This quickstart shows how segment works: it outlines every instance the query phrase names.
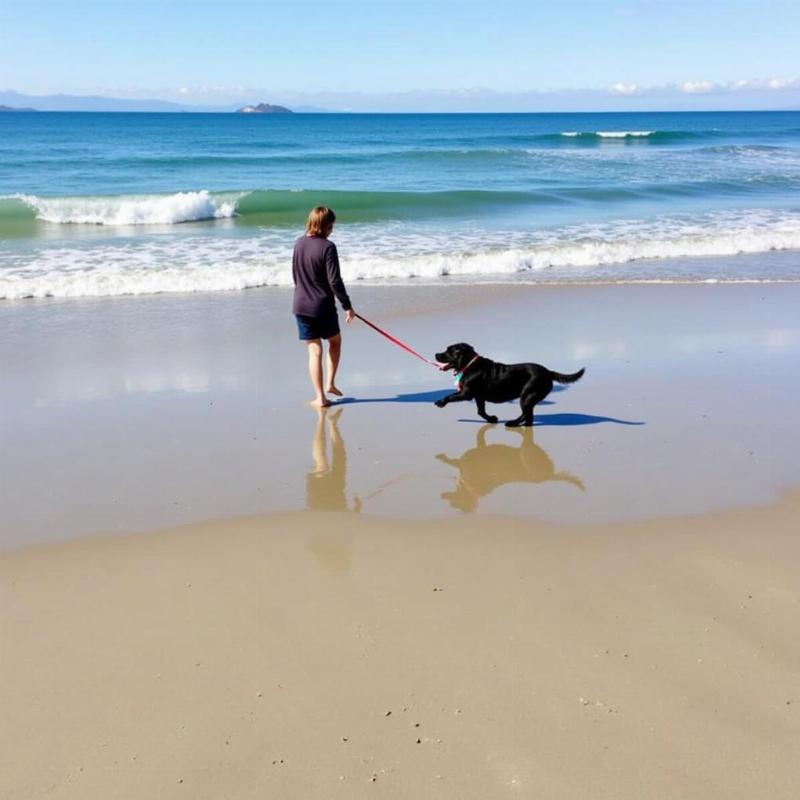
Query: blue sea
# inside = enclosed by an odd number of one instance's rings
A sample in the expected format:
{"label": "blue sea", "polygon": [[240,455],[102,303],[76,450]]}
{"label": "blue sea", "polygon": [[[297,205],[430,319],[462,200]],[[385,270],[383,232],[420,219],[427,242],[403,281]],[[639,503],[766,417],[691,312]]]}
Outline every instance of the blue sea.
{"label": "blue sea", "polygon": [[229,290],[291,284],[290,250],[312,205],[331,205],[339,218],[333,237],[339,247],[346,282],[667,282],[800,281],[800,258],[773,252],[800,250],[800,112],[405,115],[302,114],[293,115],[68,113],[0,113],[0,298],[67,297]]}

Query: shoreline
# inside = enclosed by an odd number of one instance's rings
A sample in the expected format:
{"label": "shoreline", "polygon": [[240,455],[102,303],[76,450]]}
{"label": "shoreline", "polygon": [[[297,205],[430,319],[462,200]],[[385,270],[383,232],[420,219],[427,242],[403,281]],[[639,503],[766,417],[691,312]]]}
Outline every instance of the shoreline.
{"label": "shoreline", "polygon": [[[762,251],[697,255],[642,257],[584,266],[539,266],[512,272],[420,274],[375,277],[359,275],[359,265],[343,261],[343,273],[348,285],[357,288],[380,290],[413,291],[420,288],[469,290],[473,287],[500,287],[563,288],[633,286],[773,285],[800,284],[800,250],[789,248],[770,248]],[[62,288],[63,293],[43,294],[38,293],[0,297],[0,309],[33,303],[76,303],[133,299],[210,297],[256,291],[279,292],[292,288],[288,272],[279,280],[270,278],[251,284],[251,276],[236,285],[207,284],[208,276],[197,274],[195,283],[203,287],[198,289],[159,288],[155,289],[94,289],[83,294]],[[232,219],[180,224],[183,228],[209,231],[205,224],[229,227]],[[84,233],[85,237],[97,236],[100,241],[114,233],[102,230],[92,233]],[[153,232],[167,233],[171,226],[153,226]],[[728,269],[732,262],[739,274]],[[715,274],[708,274],[716,266],[719,271]],[[0,269],[0,282],[4,273]]]}

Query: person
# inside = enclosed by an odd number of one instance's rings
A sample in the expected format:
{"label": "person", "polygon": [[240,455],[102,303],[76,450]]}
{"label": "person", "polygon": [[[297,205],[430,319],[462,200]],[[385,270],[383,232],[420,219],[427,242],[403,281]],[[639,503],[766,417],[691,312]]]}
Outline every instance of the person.
{"label": "person", "polygon": [[[346,314],[346,322],[351,323],[355,315],[340,272],[338,254],[335,244],[329,240],[336,218],[331,208],[319,206],[312,209],[308,217],[305,234],[296,241],[293,252],[292,267],[294,285],[293,308],[297,323],[300,340],[306,343],[308,350],[308,372],[316,396],[310,405],[322,408],[332,405],[327,395],[342,397],[342,393],[336,385],[336,376],[341,354],[341,336],[336,306],[337,298]],[[326,364],[327,380],[323,387],[323,340],[328,340]]]}

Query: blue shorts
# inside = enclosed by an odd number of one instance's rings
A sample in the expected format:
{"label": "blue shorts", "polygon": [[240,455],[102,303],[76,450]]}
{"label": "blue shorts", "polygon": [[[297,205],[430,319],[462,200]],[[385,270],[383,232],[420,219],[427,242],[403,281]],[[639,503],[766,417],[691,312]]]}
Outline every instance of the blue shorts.
{"label": "blue shorts", "polygon": [[340,333],[338,315],[335,309],[331,312],[327,311],[317,316],[313,316],[295,315],[297,322],[298,331],[300,340],[328,339]]}

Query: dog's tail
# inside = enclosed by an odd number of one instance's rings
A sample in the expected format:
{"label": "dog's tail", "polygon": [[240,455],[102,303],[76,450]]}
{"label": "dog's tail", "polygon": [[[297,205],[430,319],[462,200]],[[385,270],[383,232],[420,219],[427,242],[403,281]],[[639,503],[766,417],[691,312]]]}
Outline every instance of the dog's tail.
{"label": "dog's tail", "polygon": [[586,368],[582,368],[578,371],[571,374],[562,374],[551,370],[550,374],[553,380],[558,383],[565,384],[573,383],[579,380],[583,375]]}

